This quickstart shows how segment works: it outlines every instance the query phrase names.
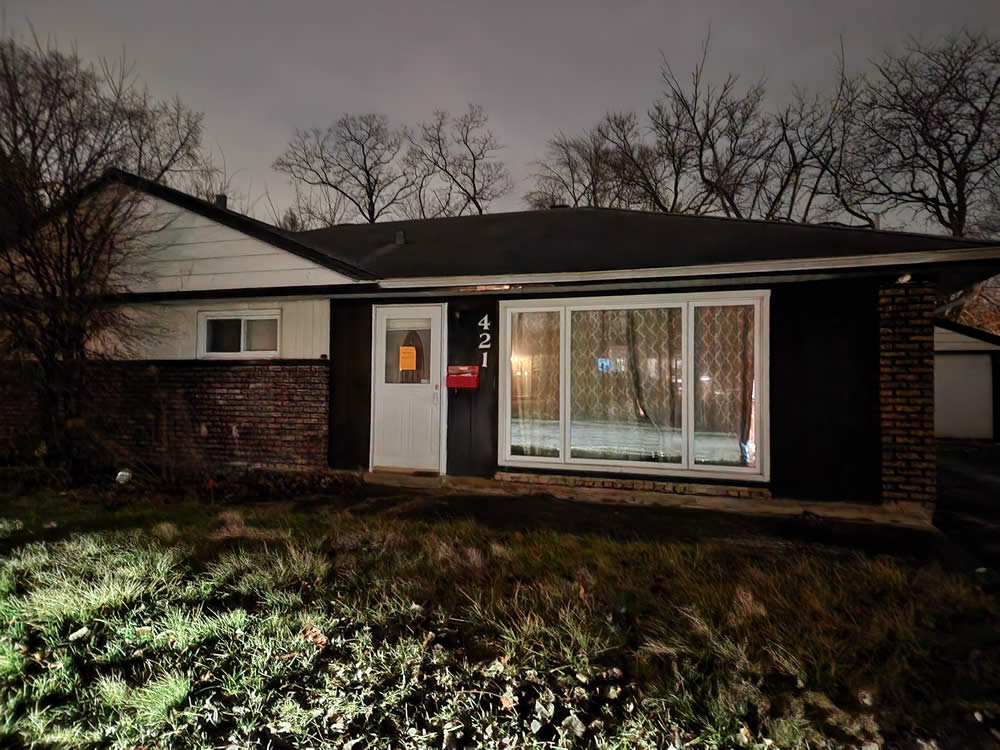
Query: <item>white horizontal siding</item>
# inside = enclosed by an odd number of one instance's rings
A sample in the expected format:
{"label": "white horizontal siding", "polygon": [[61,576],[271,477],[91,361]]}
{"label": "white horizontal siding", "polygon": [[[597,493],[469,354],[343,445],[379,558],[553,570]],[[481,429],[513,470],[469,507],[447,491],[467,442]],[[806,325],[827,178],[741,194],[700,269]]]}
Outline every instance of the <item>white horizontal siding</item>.
{"label": "white horizontal siding", "polygon": [[1000,347],[960,333],[936,326],[934,330],[934,351],[1000,351]]}
{"label": "white horizontal siding", "polygon": [[329,355],[329,301],[325,299],[262,299],[213,302],[154,303],[138,304],[130,307],[142,344],[132,356],[137,359],[193,359],[198,356],[198,312],[221,312],[230,310],[281,309],[280,358],[285,359],[315,359]]}
{"label": "white horizontal siding", "polygon": [[128,271],[130,289],[135,292],[203,291],[262,287],[342,284],[353,283],[348,277],[195,213],[158,199],[150,198],[149,225],[155,229],[147,239],[148,249],[137,255]]}

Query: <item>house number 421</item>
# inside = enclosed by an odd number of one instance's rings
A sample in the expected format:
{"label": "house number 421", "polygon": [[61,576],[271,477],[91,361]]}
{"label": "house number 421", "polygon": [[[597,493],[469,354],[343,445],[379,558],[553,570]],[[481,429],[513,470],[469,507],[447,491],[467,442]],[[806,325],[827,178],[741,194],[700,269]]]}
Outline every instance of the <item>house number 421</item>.
{"label": "house number 421", "polygon": [[490,321],[489,315],[485,314],[478,322],[478,328],[483,329],[478,333],[479,339],[478,349],[482,350],[482,358],[481,367],[488,367],[488,355],[491,344]]}

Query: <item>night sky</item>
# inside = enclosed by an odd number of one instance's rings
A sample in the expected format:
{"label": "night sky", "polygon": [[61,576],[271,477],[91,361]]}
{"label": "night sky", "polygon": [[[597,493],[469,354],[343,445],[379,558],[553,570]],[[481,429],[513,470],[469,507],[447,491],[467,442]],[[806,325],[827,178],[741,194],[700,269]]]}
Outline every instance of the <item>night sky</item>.
{"label": "night sky", "polygon": [[[156,96],[179,95],[190,107],[206,113],[205,145],[223,153],[237,189],[256,197],[267,188],[279,205],[290,196],[285,177],[270,169],[296,127],[326,126],[341,114],[375,111],[387,114],[395,124],[420,122],[437,107],[461,111],[469,101],[484,104],[517,184],[515,191],[492,210],[521,209],[531,160],[541,155],[546,139],[558,131],[576,132],[592,125],[609,109],[645,110],[660,91],[659,68],[662,54],[678,72],[692,69],[709,26],[712,34],[711,77],[734,71],[749,81],[765,75],[772,100],[780,102],[794,86],[824,87],[832,80],[841,36],[850,69],[860,69],[883,48],[900,45],[910,34],[929,40],[963,26],[1000,36],[1000,3],[996,0],[877,0],[740,2],[736,0],[507,1],[495,3],[397,0],[246,2],[139,0],[0,0],[8,31],[24,39],[31,23],[39,35],[66,50],[75,44],[83,58],[128,56]],[[267,206],[259,203],[255,211],[266,219]]]}

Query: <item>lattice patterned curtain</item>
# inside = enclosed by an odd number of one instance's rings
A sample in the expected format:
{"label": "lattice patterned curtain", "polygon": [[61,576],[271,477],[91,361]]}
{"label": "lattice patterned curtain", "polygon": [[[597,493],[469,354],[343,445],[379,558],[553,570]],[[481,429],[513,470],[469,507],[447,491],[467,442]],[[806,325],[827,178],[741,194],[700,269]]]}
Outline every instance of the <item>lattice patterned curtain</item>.
{"label": "lattice patterned curtain", "polygon": [[700,434],[714,437],[724,446],[724,437],[735,437],[739,443],[739,456],[731,454],[724,458],[706,459],[704,463],[735,463],[745,465],[751,462],[748,450],[753,409],[754,385],[754,307],[750,305],[696,307],[695,312],[695,423],[696,445]]}
{"label": "lattice patterned curtain", "polygon": [[561,442],[559,385],[560,381],[560,314],[556,312],[527,312],[512,314],[511,345],[511,449],[513,454],[531,456],[558,456]]}
{"label": "lattice patterned curtain", "polygon": [[572,312],[571,347],[571,453],[575,457],[662,461],[679,460],[682,411],[680,388],[681,368],[681,311],[673,307],[629,310],[585,310]]}

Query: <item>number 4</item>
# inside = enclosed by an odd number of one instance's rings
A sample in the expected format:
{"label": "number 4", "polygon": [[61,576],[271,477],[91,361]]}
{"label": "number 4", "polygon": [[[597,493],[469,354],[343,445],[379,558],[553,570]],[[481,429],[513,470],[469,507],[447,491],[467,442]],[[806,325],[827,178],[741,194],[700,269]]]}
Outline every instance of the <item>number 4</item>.
{"label": "number 4", "polygon": [[487,314],[482,317],[478,323],[478,326],[484,329],[489,329],[490,325],[489,315]]}

